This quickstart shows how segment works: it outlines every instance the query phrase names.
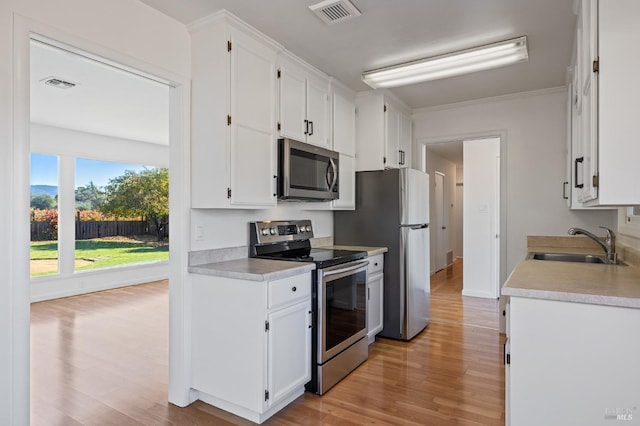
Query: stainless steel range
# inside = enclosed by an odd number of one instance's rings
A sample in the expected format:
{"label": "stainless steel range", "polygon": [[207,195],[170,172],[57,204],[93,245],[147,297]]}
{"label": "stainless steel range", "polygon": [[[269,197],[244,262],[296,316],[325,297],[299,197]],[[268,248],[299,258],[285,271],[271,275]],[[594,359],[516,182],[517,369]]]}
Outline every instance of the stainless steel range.
{"label": "stainless steel range", "polygon": [[250,222],[250,234],[249,256],[276,260],[314,262],[316,266],[312,287],[313,331],[312,336],[312,379],[306,386],[308,391],[323,394],[368,358],[368,347],[366,339],[367,327],[367,267],[366,252],[317,248],[311,248],[310,239],[314,237],[310,220],[297,220],[295,221],[276,221]]}

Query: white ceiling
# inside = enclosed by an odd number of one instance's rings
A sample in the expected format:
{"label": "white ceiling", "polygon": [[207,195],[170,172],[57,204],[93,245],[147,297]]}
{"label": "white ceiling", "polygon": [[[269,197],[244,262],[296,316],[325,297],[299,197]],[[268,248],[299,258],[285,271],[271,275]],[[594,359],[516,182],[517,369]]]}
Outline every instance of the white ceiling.
{"label": "white ceiling", "polygon": [[[167,145],[169,141],[169,86],[112,66],[93,59],[36,41],[32,41],[30,58],[31,64],[31,80],[30,84],[31,98],[30,113],[32,122],[74,130],[128,139]],[[64,89],[45,85],[43,80],[54,77],[77,84],[76,88]]]}
{"label": "white ceiling", "polygon": [[[499,69],[393,89],[391,90],[414,109],[564,85],[575,23],[572,7],[573,0],[352,0],[363,15],[329,27],[307,8],[317,0],[139,0],[186,24],[223,8],[228,10],[280,43],[295,54],[358,91],[370,89],[359,78],[365,70],[523,35],[528,35],[530,49],[528,62]],[[165,85],[75,53],[34,42],[31,53],[31,117],[33,122],[105,135],[163,144],[168,144],[169,87]],[[42,80],[53,76],[79,84],[74,89],[65,90],[43,85]]]}
{"label": "white ceiling", "polygon": [[427,144],[427,151],[432,152],[455,164],[459,168],[463,167],[463,141],[457,141],[455,142],[448,142],[432,144]]}
{"label": "white ceiling", "polygon": [[224,8],[280,43],[292,52],[357,91],[370,89],[359,79],[363,71],[525,35],[529,42],[529,62],[469,75],[391,89],[412,108],[420,108],[565,85],[566,68],[569,64],[575,26],[575,17],[572,12],[573,0],[351,0],[362,13],[360,17],[330,26],[325,24],[307,8],[319,0],[139,0],[186,24]]}

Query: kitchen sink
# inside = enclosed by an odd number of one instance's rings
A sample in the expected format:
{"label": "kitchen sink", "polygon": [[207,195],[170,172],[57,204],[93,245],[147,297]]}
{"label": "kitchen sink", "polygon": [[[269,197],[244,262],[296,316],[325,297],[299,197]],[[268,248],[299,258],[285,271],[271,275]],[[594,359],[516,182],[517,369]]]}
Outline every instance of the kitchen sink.
{"label": "kitchen sink", "polygon": [[[571,262],[584,263],[591,263],[608,264],[605,258],[600,256],[585,254],[561,253],[553,253],[533,252],[529,254],[528,259],[551,261]],[[620,262],[615,265],[625,265]]]}

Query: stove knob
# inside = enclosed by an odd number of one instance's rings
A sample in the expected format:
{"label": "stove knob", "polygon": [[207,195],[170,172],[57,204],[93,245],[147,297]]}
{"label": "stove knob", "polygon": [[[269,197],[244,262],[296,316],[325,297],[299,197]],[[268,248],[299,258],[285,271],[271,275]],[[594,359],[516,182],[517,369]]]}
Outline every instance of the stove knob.
{"label": "stove knob", "polygon": [[306,232],[311,232],[312,230],[312,229],[311,225],[307,225],[305,228]]}
{"label": "stove knob", "polygon": [[269,230],[268,228],[264,228],[261,230],[261,234],[264,236],[270,235],[269,234]]}
{"label": "stove knob", "polygon": [[270,234],[272,235],[276,235],[276,232],[277,234],[276,228],[273,227],[269,229]]}

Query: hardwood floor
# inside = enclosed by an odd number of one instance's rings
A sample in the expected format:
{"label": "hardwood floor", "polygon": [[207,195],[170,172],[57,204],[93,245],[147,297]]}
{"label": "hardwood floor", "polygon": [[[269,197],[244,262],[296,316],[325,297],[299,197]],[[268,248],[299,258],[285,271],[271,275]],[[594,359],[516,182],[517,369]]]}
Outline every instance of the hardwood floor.
{"label": "hardwood floor", "polygon": [[[31,330],[31,425],[248,425],[252,423],[198,401],[186,408],[180,408],[167,403],[167,358],[168,287],[165,281],[33,304]],[[322,397],[306,393],[266,422],[267,425],[504,425],[504,368],[502,364],[502,338],[495,329],[486,327],[492,320],[488,308],[477,308],[470,301],[455,302],[455,294],[447,284],[434,282],[432,296],[432,321],[425,331],[408,343],[379,338],[370,348],[369,360]],[[455,309],[477,309],[472,318],[463,313],[455,314]],[[470,321],[478,324],[461,325]]]}
{"label": "hardwood floor", "polygon": [[431,277],[431,301],[432,321],[443,322],[495,329],[499,330],[499,303],[497,299],[489,299],[465,296],[461,296],[463,280],[463,259],[457,259],[453,265],[438,272]]}

